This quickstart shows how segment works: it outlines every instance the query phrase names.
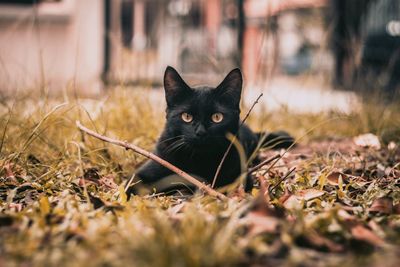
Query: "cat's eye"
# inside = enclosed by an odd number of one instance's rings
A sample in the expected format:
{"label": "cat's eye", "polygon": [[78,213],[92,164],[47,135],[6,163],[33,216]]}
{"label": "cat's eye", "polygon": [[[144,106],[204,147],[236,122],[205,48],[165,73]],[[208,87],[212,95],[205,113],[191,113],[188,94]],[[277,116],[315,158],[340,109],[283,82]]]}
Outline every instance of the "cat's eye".
{"label": "cat's eye", "polygon": [[211,117],[212,121],[215,123],[220,123],[223,119],[223,114],[221,113],[214,113]]}
{"label": "cat's eye", "polygon": [[189,123],[193,120],[193,116],[185,112],[181,114],[181,116],[182,120],[188,123]]}

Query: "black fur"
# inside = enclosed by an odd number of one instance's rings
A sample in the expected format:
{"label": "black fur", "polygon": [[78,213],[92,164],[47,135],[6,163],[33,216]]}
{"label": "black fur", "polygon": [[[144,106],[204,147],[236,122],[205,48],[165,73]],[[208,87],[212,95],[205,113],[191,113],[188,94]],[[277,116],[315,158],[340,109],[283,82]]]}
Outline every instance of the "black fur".
{"label": "black fur", "polygon": [[[216,89],[206,86],[193,88],[189,87],[172,67],[168,67],[165,72],[164,79],[164,84],[167,106],[165,127],[156,145],[155,154],[192,175],[210,184],[221,160],[230,143],[227,138],[227,134],[237,135],[237,139],[243,148],[246,159],[250,157],[256,148],[260,139],[264,139],[264,143],[272,142],[275,137],[281,138],[281,133],[267,135],[262,138],[263,134],[255,134],[245,125],[240,126],[240,104],[242,85],[242,76],[239,69],[232,70]],[[216,186],[220,187],[234,182],[243,172],[240,155],[236,147],[232,146],[226,158],[216,181]],[[149,160],[138,170],[137,175],[144,185],[153,185],[174,173],[154,161]],[[216,123],[211,120],[211,115],[218,112],[224,116],[220,123]],[[181,118],[183,112],[193,115],[193,121],[188,123]],[[279,143],[279,147],[287,147],[293,143],[293,139],[285,133],[288,139],[284,143]],[[248,178],[245,188],[250,189],[253,183]]]}

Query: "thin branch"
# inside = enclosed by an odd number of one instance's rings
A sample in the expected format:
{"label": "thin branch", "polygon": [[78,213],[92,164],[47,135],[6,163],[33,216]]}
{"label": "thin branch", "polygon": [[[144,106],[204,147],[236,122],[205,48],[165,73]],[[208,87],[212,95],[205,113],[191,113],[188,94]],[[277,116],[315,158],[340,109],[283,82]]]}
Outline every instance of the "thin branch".
{"label": "thin branch", "polygon": [[254,102],[244,118],[238,128],[238,131],[232,140],[230,144],[224,154],[218,166],[215,174],[213,180],[211,187],[214,188],[216,181],[221,169],[224,162],[232,146],[236,140],[237,138],[237,134],[238,134],[240,129],[249,116],[254,107],[258,102],[259,100],[263,95],[263,93],[261,93]]}
{"label": "thin branch", "polygon": [[143,149],[133,144],[131,144],[125,141],[122,141],[101,135],[85,127],[78,121],[76,121],[76,124],[79,129],[94,137],[106,142],[123,147],[127,149],[130,149],[139,154],[155,161],[165,167],[169,169],[197,187],[210,195],[218,198],[222,200],[228,199],[225,195],[216,191],[207,185],[199,181],[187,173],[168,162],[159,157],[154,154]]}
{"label": "thin branch", "polygon": [[279,154],[276,155],[267,159],[255,166],[247,170],[247,173],[252,173],[258,170],[264,166],[277,159],[281,157],[281,155]]}
{"label": "thin branch", "polygon": [[270,188],[270,192],[271,192],[278,186],[293,173],[296,169],[296,167],[292,167],[277,183],[273,186]]}
{"label": "thin branch", "polygon": [[131,185],[136,175],[134,172],[126,184],[124,189],[125,193],[127,193],[129,188]]}

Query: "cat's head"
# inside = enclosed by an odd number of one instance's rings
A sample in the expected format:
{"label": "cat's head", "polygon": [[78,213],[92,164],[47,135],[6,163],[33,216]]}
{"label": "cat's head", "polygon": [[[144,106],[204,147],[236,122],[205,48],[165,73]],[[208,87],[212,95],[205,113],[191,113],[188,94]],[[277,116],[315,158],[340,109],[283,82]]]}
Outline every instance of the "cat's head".
{"label": "cat's head", "polygon": [[164,77],[164,86],[167,105],[167,128],[168,132],[176,136],[181,135],[187,143],[194,145],[211,145],[225,139],[227,132],[234,133],[238,130],[240,110],[240,103],[242,87],[242,75],[239,69],[232,70],[218,86],[214,88],[208,86],[190,87],[181,77],[175,69],[171,67],[167,67]]}

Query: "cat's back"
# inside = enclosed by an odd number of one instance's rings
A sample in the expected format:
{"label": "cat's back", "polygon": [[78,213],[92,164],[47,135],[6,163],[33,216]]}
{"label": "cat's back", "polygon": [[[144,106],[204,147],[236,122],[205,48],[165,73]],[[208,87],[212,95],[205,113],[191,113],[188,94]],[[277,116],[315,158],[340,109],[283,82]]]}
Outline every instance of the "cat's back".
{"label": "cat's back", "polygon": [[253,153],[257,146],[259,141],[257,135],[245,124],[244,124],[239,128],[238,137],[238,138],[246,153],[247,158],[248,157]]}

